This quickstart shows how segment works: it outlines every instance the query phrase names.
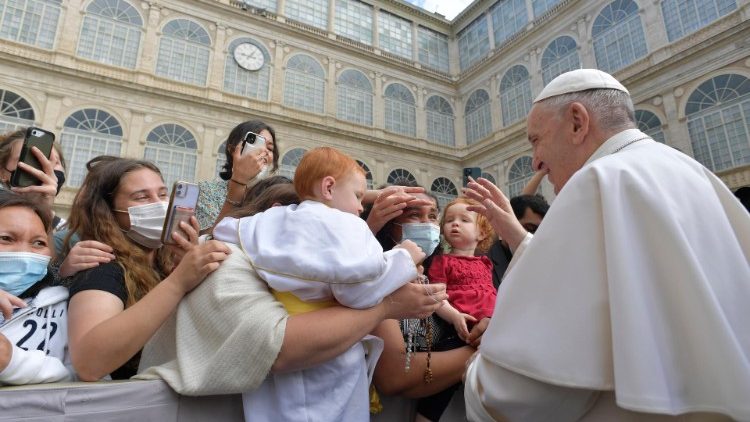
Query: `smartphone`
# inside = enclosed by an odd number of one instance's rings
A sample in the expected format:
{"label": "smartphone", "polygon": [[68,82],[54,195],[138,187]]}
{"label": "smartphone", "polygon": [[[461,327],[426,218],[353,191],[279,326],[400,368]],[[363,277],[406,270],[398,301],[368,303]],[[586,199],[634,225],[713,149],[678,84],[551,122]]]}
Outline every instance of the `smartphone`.
{"label": "smartphone", "polygon": [[[36,169],[42,170],[42,165],[30,149],[35,146],[49,159],[55,138],[54,133],[35,127],[31,127],[27,129],[23,144],[19,158],[19,162],[25,163]],[[10,182],[11,186],[18,187],[25,187],[35,185],[40,185],[43,183],[36,177],[18,167],[12,173]]]}
{"label": "smartphone", "polygon": [[177,244],[171,235],[175,231],[180,231],[180,234],[187,239],[187,235],[182,230],[179,223],[183,221],[189,224],[190,217],[194,215],[198,200],[199,192],[199,185],[183,181],[176,181],[173,186],[162,233],[162,243],[172,245]]}
{"label": "smartphone", "polygon": [[253,132],[247,132],[244,137],[242,143],[241,151],[241,155],[245,155],[250,153],[250,152],[259,148],[265,148],[266,143],[266,139],[261,135],[257,134]]}
{"label": "smartphone", "polygon": [[468,185],[470,176],[473,180],[477,180],[480,176],[481,178],[481,168],[479,167],[468,167],[463,169],[463,187],[466,187]]}

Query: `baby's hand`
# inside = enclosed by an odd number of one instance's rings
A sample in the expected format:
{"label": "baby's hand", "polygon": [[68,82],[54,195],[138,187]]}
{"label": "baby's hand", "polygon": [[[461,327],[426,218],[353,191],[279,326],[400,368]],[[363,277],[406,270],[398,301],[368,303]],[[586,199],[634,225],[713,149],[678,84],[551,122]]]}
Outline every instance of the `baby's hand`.
{"label": "baby's hand", "polygon": [[415,264],[418,265],[425,259],[426,255],[422,250],[417,244],[410,240],[405,240],[395,247],[397,248],[401,248],[406,250],[410,255]]}
{"label": "baby's hand", "polygon": [[477,322],[476,318],[468,314],[457,312],[451,314],[451,321],[458,335],[463,341],[467,342],[469,337],[469,332],[467,324],[467,321],[475,323]]}

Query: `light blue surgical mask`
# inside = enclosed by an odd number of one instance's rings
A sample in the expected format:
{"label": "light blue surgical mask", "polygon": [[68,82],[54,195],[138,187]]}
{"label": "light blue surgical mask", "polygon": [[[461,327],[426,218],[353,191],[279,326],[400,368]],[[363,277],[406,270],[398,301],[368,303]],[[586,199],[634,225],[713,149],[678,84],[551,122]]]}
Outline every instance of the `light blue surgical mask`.
{"label": "light blue surgical mask", "polygon": [[419,246],[427,256],[431,255],[439,244],[440,242],[440,227],[432,223],[405,223],[401,224],[402,230],[402,240],[411,240]]}
{"label": "light blue surgical mask", "polygon": [[45,255],[27,252],[0,252],[0,289],[17,296],[24,292],[46,275],[50,257]]}

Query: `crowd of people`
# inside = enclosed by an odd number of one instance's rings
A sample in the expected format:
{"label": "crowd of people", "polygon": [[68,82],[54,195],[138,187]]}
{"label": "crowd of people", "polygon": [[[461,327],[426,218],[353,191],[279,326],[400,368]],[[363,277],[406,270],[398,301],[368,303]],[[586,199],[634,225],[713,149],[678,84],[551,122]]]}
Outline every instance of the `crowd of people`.
{"label": "crowd of people", "polygon": [[[636,130],[630,93],[615,78],[599,70],[581,69],[558,76],[537,96],[527,122],[536,173],[520,196],[509,199],[487,179],[471,180],[463,194],[439,210],[437,199],[418,185],[386,186],[367,191],[364,171],[351,157],[331,147],[318,147],[304,154],[292,180],[276,174],[281,146],[272,127],[256,119],[238,124],[226,139],[226,162],[217,180],[201,182],[195,215],[177,226],[168,245],[161,240],[170,192],[157,165],[143,160],[106,155],[91,159],[66,221],[51,210],[65,179],[65,161],[58,143],[47,156],[35,147],[26,152],[38,159],[38,169],[20,160],[26,129],[0,136],[0,385],[23,385],[77,380],[160,379],[184,395],[242,394],[246,421],[363,421],[381,409],[380,395],[416,398],[415,421],[438,421],[463,382],[469,420],[658,420],[684,417],[688,420],[750,420],[750,213],[719,179],[690,158]],[[546,176],[558,194],[551,207],[537,191]],[[14,172],[26,172],[39,182],[22,188],[9,183]]]}

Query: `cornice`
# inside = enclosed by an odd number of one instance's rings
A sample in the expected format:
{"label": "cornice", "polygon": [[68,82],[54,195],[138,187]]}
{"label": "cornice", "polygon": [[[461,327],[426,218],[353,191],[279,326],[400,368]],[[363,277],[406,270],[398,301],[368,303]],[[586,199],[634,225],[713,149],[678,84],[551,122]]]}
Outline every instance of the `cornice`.
{"label": "cornice", "polygon": [[417,15],[418,17],[439,25],[450,31],[451,27],[451,22],[441,15],[436,13],[431,12],[401,0],[380,0],[376,5],[374,1],[365,1],[373,6],[382,4],[385,5],[408,12],[411,15]]}

